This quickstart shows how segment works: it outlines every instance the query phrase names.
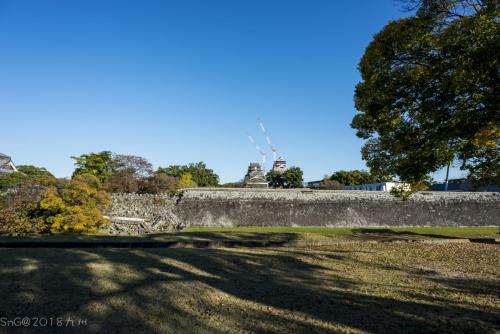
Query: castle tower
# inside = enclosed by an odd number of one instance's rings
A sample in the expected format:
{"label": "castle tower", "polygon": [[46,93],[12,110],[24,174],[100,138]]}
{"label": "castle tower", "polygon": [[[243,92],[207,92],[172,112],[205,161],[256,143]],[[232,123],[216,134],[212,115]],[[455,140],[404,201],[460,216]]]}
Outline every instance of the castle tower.
{"label": "castle tower", "polygon": [[273,171],[281,173],[283,173],[287,170],[287,166],[286,162],[287,161],[280,157],[276,159],[273,164]]}
{"label": "castle tower", "polygon": [[245,176],[244,181],[244,187],[249,188],[268,188],[268,183],[264,172],[261,165],[258,163],[250,163],[247,173]]}

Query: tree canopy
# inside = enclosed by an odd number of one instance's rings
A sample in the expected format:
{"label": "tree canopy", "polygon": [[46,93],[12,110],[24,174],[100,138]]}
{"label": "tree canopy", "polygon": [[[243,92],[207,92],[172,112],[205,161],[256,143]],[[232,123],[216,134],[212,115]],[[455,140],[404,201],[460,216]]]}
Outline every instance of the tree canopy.
{"label": "tree canopy", "polygon": [[330,179],[338,182],[342,185],[353,185],[370,184],[388,181],[391,179],[388,177],[381,177],[364,170],[339,170],[341,171],[334,172],[330,178]]}
{"label": "tree canopy", "polygon": [[36,178],[28,179],[15,186],[14,191],[7,192],[0,197],[0,234],[18,235],[48,233],[73,233],[96,232],[101,225],[107,224],[107,220],[102,216],[102,212],[111,206],[111,197],[104,191],[101,183],[97,177],[89,174],[76,175],[71,181],[61,179],[52,185],[40,183]]}
{"label": "tree canopy", "polygon": [[325,176],[321,182],[320,181],[319,189],[328,190],[343,190],[344,188],[343,184],[342,184],[336,180],[334,180],[326,176],[326,178]]}
{"label": "tree canopy", "polygon": [[85,174],[90,174],[95,176],[102,182],[106,181],[107,178],[113,174],[114,168],[118,167],[117,163],[113,159],[113,154],[109,151],[103,151],[98,153],[94,153],[84,154],[77,157],[70,157],[75,160],[75,165],[76,167],[72,177]]}
{"label": "tree canopy", "polygon": [[162,193],[174,193],[177,189],[177,185],[179,178],[171,176],[161,173],[154,173],[154,175],[146,178],[142,178],[138,183],[138,193],[149,193],[153,194]]}
{"label": "tree canopy", "polygon": [[39,206],[47,224],[49,225],[51,233],[71,233],[96,232],[100,226],[110,223],[102,216],[102,211],[108,209],[111,205],[112,201],[110,196],[106,192],[102,190],[102,184],[96,176],[89,174],[82,174],[76,176],[65,184],[62,188],[52,187],[46,189],[40,201]]}
{"label": "tree canopy", "polygon": [[114,173],[119,172],[132,174],[136,178],[153,176],[152,175],[154,172],[152,164],[146,159],[140,156],[129,155],[121,154],[114,154],[112,159],[115,165],[112,168]]}
{"label": "tree canopy", "polygon": [[191,173],[187,172],[183,174],[182,174],[178,181],[177,185],[177,189],[190,188],[197,187],[197,183],[193,180],[193,177]]}
{"label": "tree canopy", "polygon": [[14,187],[29,180],[33,180],[37,184],[55,184],[56,178],[49,172],[45,168],[37,167],[29,165],[21,165],[17,167],[18,172],[7,173],[5,174],[0,174],[0,191],[9,189]]}
{"label": "tree canopy", "polygon": [[163,167],[158,168],[158,173],[163,173],[167,175],[179,178],[183,175],[188,173],[192,175],[192,180],[200,187],[216,187],[219,183],[219,176],[211,169],[207,168],[205,163],[201,162],[196,163],[191,163],[187,165],[171,165],[167,167],[161,168]]}
{"label": "tree canopy", "polygon": [[275,188],[299,188],[303,187],[303,171],[298,167],[289,167],[286,171],[282,173],[277,171],[271,171],[267,173],[266,178],[269,183],[269,186]]}
{"label": "tree canopy", "polygon": [[139,190],[157,188],[158,183],[154,186],[146,184],[150,181],[155,182],[153,174],[154,173],[152,164],[146,159],[139,156],[119,154],[114,154],[112,159],[114,164],[111,168],[112,174],[108,176],[105,183],[108,191],[118,193],[133,193],[141,191]]}
{"label": "tree canopy", "polygon": [[362,150],[362,155],[373,173],[379,176],[397,175],[403,181],[416,185],[422,182],[428,174],[438,170],[453,161],[460,161],[460,169],[468,171],[470,178],[478,182],[499,184],[500,158],[499,150],[500,124],[499,102],[500,96],[499,60],[500,48],[499,10],[497,0],[421,0],[406,2],[416,8],[416,15],[388,23],[374,38],[366,50],[359,65],[362,81],[357,85],[355,93],[355,105],[359,113],[354,117],[351,126],[357,130],[357,136],[367,140]]}
{"label": "tree canopy", "polygon": [[173,193],[179,188],[192,187],[196,186],[205,187],[214,187],[218,185],[219,181],[219,177],[213,170],[206,167],[205,163],[201,162],[184,165],[172,165],[164,168],[160,167],[155,173],[151,163],[146,159],[139,156],[120,154],[114,154],[109,151],[103,151],[98,153],[92,153],[81,155],[77,157],[72,157],[75,161],[76,168],[73,174],[73,178],[80,175],[88,174],[96,176],[103,183],[105,190],[116,193],[159,193],[164,192]]}

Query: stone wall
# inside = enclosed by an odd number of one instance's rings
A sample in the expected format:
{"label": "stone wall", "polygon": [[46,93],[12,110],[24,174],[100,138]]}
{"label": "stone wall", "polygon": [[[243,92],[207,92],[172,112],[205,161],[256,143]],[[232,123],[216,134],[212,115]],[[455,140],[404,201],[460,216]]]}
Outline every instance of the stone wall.
{"label": "stone wall", "polygon": [[347,227],[394,226],[495,226],[500,225],[500,193],[423,192],[415,195],[409,200],[404,202],[384,192],[344,191],[280,190],[248,189],[200,189],[184,190],[175,208],[177,216],[187,226],[317,226]]}
{"label": "stone wall", "polygon": [[171,197],[167,195],[147,195],[127,194],[113,195],[113,207],[108,214],[114,222],[110,228],[112,233],[142,233],[179,230],[185,227],[207,226],[212,227],[260,226],[321,226],[344,227],[439,226],[500,226],[500,193],[432,192],[423,192],[415,195],[409,200],[404,202],[385,192],[285,190],[249,189],[219,189],[196,188],[183,190],[179,197]]}

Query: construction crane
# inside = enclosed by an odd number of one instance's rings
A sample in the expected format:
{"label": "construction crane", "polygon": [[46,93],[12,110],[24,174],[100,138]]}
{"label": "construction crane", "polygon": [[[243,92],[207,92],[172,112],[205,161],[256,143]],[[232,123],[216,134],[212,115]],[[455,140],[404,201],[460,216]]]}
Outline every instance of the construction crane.
{"label": "construction crane", "polygon": [[267,158],[267,153],[260,147],[252,136],[247,132],[247,136],[250,142],[254,145],[256,149],[260,154],[262,158],[262,167],[264,171]]}
{"label": "construction crane", "polygon": [[273,161],[276,161],[278,157],[278,152],[277,148],[272,145],[270,138],[262,121],[259,117],[257,120],[264,136],[270,148],[273,153]]}

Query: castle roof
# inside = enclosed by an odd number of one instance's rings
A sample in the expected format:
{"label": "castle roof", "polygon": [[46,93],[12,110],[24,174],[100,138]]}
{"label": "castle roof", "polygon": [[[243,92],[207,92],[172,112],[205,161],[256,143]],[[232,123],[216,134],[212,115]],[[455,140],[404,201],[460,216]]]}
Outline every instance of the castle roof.
{"label": "castle roof", "polygon": [[0,173],[8,173],[13,172],[18,170],[12,162],[11,157],[6,155],[2,153],[0,153]]}

